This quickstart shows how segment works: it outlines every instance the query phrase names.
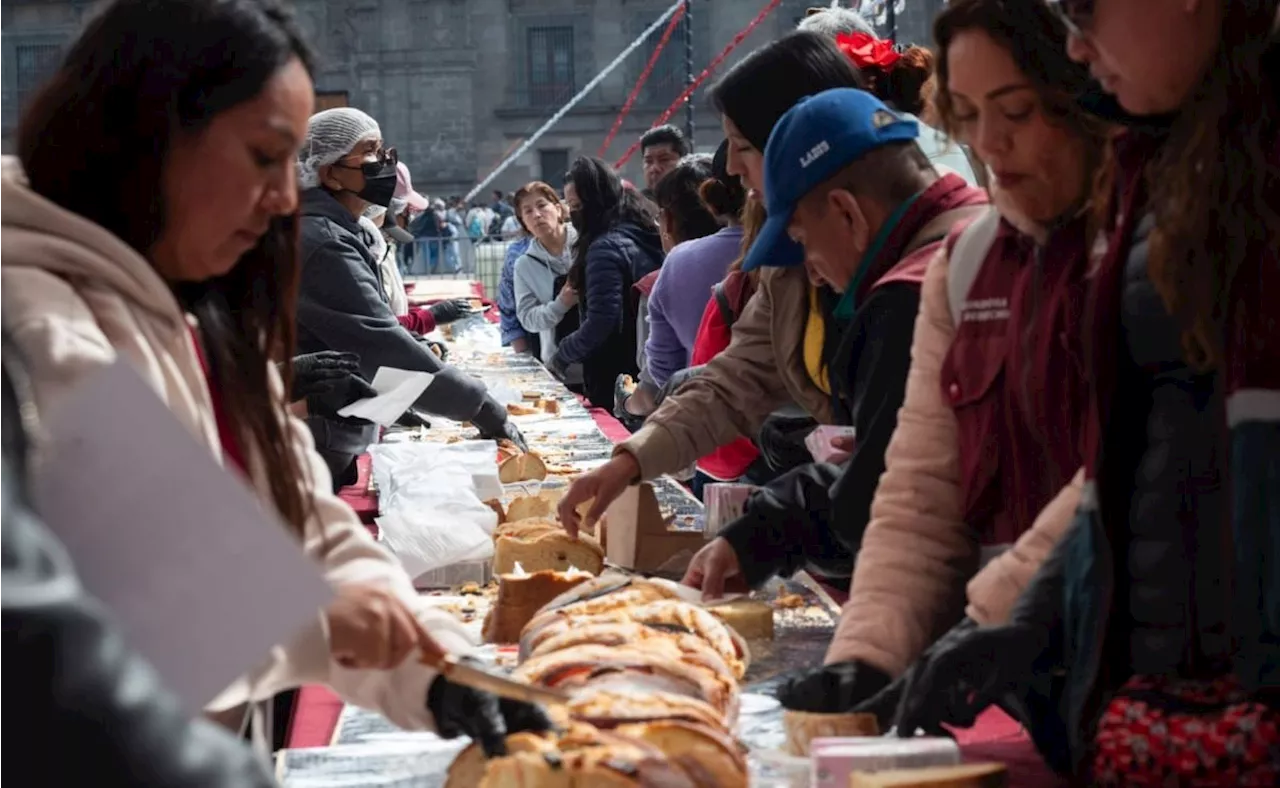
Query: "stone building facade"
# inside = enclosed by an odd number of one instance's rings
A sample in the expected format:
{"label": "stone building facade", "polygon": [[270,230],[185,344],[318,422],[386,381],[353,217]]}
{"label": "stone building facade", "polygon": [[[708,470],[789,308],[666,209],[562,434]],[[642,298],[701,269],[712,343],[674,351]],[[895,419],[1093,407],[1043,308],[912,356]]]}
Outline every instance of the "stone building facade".
{"label": "stone building facade", "polygon": [[[385,138],[411,168],[418,188],[433,195],[465,194],[615,57],[670,5],[671,0],[296,0],[292,4],[318,56],[317,99],[320,106],[348,105],[362,108],[379,120]],[[9,150],[21,105],[45,76],[94,3],[81,0],[4,0],[0,7],[3,101],[0,110],[5,149]],[[508,191],[538,177],[558,185],[569,162],[580,154],[596,154],[660,36],[654,33],[555,127],[505,170],[490,187]],[[667,47],[605,158],[618,158],[683,89],[686,66],[682,29]],[[695,75],[761,11],[767,0],[692,0],[693,68]],[[822,0],[786,0],[729,56],[726,67],[754,47],[792,28],[808,7]],[[899,39],[927,41],[929,19],[943,0],[900,0]],[[720,138],[719,124],[701,89],[695,95],[695,141],[699,150],[713,150]],[[624,168],[624,176],[640,181],[638,155]],[[684,127],[686,115],[682,108],[671,120]]]}

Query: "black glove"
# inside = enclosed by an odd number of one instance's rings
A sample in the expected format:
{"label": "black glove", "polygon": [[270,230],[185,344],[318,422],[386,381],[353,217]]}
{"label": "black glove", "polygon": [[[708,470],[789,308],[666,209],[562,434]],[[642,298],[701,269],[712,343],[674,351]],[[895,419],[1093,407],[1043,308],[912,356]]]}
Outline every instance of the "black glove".
{"label": "black glove", "polygon": [[499,440],[506,439],[510,440],[522,451],[528,451],[527,443],[518,429],[510,420],[506,408],[490,396],[486,396],[486,400],[479,411],[470,421],[480,430],[482,438]]}
{"label": "black glove", "polygon": [[948,735],[940,725],[945,722],[956,727],[972,727],[979,713],[994,704],[1007,708],[1016,705],[1030,679],[1034,664],[1046,645],[1047,633],[1030,626],[1014,624],[982,628],[970,619],[965,618],[925,651],[904,675],[873,698],[857,707],[855,711],[876,714],[883,731],[893,726],[900,737],[912,737],[919,728],[932,735]]}
{"label": "black glove", "polygon": [[450,299],[430,305],[428,310],[437,325],[443,325],[454,322],[473,313],[468,299]]}
{"label": "black glove", "polygon": [[558,351],[546,364],[548,371],[558,379],[563,380],[567,372],[569,365],[561,356]]}
{"label": "black glove", "polygon": [[815,713],[846,713],[873,696],[890,684],[890,677],[882,671],[864,662],[853,660],[795,672],[786,678],[776,691],[776,697],[784,707],[791,710]]}
{"label": "black glove", "polygon": [[673,394],[682,386],[689,381],[699,376],[705,371],[706,365],[698,365],[675,372],[663,386],[655,398],[655,406],[660,406],[664,400]]}
{"label": "black glove", "polygon": [[371,385],[355,374],[349,374],[339,379],[327,381],[324,386],[305,397],[309,414],[336,416],[337,411],[356,401],[376,396],[377,392]]}
{"label": "black glove", "polygon": [[396,420],[396,425],[411,428],[430,428],[431,424],[423,415],[411,407]]}
{"label": "black glove", "polygon": [[333,384],[348,376],[360,374],[359,356],[355,354],[329,351],[294,356],[293,363],[293,378],[290,391],[290,401],[295,402],[306,398],[310,395],[327,389]]}
{"label": "black glove", "polygon": [[498,697],[492,694],[450,682],[446,677],[440,676],[433,681],[428,691],[427,707],[435,719],[437,735],[448,740],[463,735],[468,736],[481,746],[488,758],[507,754],[505,739],[508,734],[526,731],[540,732],[549,730],[554,726],[540,707],[531,704]]}
{"label": "black glove", "polygon": [[425,337],[419,337],[417,340],[423,344],[442,361],[447,361],[449,357],[449,350],[447,345],[443,342],[426,339]]}

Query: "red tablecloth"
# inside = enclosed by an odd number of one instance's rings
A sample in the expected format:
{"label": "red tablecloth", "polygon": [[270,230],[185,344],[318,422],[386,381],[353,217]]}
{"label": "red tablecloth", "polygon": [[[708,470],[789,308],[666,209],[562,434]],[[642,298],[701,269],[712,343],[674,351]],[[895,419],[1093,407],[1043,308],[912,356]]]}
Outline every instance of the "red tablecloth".
{"label": "red tablecloth", "polygon": [[[1049,788],[1067,783],[1056,778],[1046,767],[1018,723],[994,707],[981,715],[973,728],[954,731],[966,761],[1000,761],[1008,766],[1011,786],[1032,786],[1036,788]],[[299,691],[292,722],[287,739],[287,746],[293,748],[326,746],[330,744],[344,704],[325,686],[306,686]],[[369,457],[360,458],[360,481],[353,487],[343,491],[342,496],[369,524],[377,510],[376,496],[368,490]],[[622,441],[630,434],[607,410],[589,407],[589,412],[602,432],[614,443]],[[843,599],[843,589],[830,589],[837,594]]]}

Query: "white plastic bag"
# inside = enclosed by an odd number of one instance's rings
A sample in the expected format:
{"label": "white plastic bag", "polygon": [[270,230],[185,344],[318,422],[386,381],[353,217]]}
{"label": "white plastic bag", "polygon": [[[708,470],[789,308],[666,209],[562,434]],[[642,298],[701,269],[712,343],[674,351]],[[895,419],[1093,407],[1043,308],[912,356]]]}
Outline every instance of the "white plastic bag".
{"label": "white plastic bag", "polygon": [[369,448],[372,459],[374,480],[379,490],[380,512],[385,513],[392,509],[396,497],[405,489],[411,490],[422,484],[432,484],[432,479],[447,471],[464,470],[470,477],[469,486],[480,501],[500,498],[504,492],[497,470],[497,444],[491,440],[473,440],[447,444],[441,443],[415,442],[382,443]]}

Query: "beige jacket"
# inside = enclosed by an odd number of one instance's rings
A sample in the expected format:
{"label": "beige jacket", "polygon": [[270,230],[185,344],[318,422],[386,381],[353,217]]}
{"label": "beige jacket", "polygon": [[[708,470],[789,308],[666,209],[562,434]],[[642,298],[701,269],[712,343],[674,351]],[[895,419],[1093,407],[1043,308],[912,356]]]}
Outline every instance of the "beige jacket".
{"label": "beige jacket", "polygon": [[[37,409],[47,409],[72,390],[85,374],[122,358],[130,362],[183,425],[221,462],[222,452],[208,388],[184,312],[168,288],[143,257],[101,227],[63,209],[29,190],[16,160],[6,157],[0,169],[0,291],[3,297],[2,321],[24,359]],[[275,647],[261,666],[242,677],[210,704],[209,711],[223,711],[307,683],[327,684],[347,702],[379,711],[402,728],[430,728],[433,722],[425,706],[427,689],[436,674],[418,663],[413,654],[391,671],[347,670],[331,661],[324,615],[320,615],[290,642]],[[291,417],[286,430],[310,475],[307,492],[314,502],[314,516],[306,523],[303,549],[319,563],[332,586],[364,582],[389,586],[405,599],[444,648],[463,652],[472,645],[461,624],[446,613],[424,606],[398,561],[372,539],[350,508],[330,493],[330,479],[303,422]],[[269,508],[272,504],[264,466],[248,457],[253,485]],[[283,391],[276,375],[272,383]]]}
{"label": "beige jacket", "polygon": [[829,399],[809,378],[803,362],[803,335],[808,313],[808,281],[803,267],[761,269],[760,284],[733,327],[731,345],[707,364],[704,373],[682,386],[678,396],[667,398],[638,432],[615,449],[632,454],[639,464],[642,479],[651,479],[692,465],[697,459],[742,436],[754,436],[767,415],[793,401],[822,424],[833,420]]}
{"label": "beige jacket", "polygon": [[827,663],[859,659],[897,676],[960,615],[965,579],[969,577],[966,614],[982,624],[1004,623],[1016,599],[1071,521],[1083,481],[1082,471],[1043,509],[1031,528],[1013,546],[975,575],[980,548],[964,521],[957,425],[953,412],[942,396],[939,373],[956,331],[947,296],[948,259],[942,251],[930,265],[922,289],[921,311],[917,318],[904,403],[886,455],[886,467],[872,504],[871,518],[859,552],[850,595],[826,658]]}

